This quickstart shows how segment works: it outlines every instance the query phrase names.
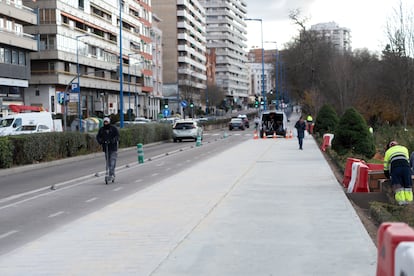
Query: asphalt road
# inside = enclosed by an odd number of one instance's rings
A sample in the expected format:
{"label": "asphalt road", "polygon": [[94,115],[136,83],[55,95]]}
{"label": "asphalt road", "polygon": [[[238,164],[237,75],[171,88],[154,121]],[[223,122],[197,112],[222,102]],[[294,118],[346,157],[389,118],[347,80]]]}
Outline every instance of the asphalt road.
{"label": "asphalt road", "polygon": [[196,147],[196,142],[166,143],[144,145],[145,161],[142,165],[138,163],[136,148],[119,150],[115,184],[104,185],[104,176],[105,166],[103,153],[96,154],[48,163],[5,170],[0,171],[1,182],[0,189],[0,256],[61,226],[97,210],[124,197],[134,193],[185,169],[208,157],[218,154],[247,139],[252,139],[254,131],[250,130],[229,132],[228,130],[205,132],[202,146]]}

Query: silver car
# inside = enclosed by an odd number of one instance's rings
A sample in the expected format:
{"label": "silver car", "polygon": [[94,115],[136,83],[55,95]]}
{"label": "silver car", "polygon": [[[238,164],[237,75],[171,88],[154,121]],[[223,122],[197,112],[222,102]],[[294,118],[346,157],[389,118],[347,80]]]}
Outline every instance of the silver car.
{"label": "silver car", "polygon": [[173,127],[173,140],[174,142],[181,141],[185,139],[191,139],[195,141],[197,141],[197,137],[199,137],[203,140],[203,129],[196,120],[191,119],[187,119],[185,120],[180,120],[176,121]]}

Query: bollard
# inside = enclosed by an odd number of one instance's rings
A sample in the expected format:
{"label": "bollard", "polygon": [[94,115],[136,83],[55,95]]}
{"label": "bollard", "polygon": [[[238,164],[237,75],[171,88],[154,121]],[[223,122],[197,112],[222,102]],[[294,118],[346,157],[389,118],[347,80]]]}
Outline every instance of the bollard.
{"label": "bollard", "polygon": [[228,136],[227,132],[225,131],[224,130],[223,137],[223,138],[227,138]]}
{"label": "bollard", "polygon": [[197,136],[196,143],[196,147],[198,147],[202,145],[202,143],[201,136]]}
{"label": "bollard", "polygon": [[139,144],[137,144],[138,161],[139,164],[144,163],[144,157],[143,146],[140,142]]}

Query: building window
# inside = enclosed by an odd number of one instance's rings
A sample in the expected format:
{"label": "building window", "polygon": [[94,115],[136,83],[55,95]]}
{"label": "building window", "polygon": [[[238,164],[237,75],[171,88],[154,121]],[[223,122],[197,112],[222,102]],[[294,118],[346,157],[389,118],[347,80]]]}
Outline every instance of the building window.
{"label": "building window", "polygon": [[37,89],[35,91],[35,96],[40,96],[40,91],[41,90]]}
{"label": "building window", "polygon": [[84,0],[78,0],[78,5],[80,9],[84,9]]}
{"label": "building window", "polygon": [[20,51],[19,52],[19,65],[25,66],[26,64],[26,56],[24,52]]}
{"label": "building window", "polygon": [[13,64],[17,65],[18,63],[18,51],[14,50],[12,50],[12,64]]}
{"label": "building window", "polygon": [[4,56],[4,61],[6,64],[10,64],[12,63],[11,50],[6,48],[5,47]]}

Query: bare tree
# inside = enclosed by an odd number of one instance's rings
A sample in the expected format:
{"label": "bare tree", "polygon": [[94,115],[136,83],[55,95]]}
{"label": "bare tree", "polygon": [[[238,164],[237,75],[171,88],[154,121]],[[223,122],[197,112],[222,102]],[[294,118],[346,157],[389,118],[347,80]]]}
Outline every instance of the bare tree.
{"label": "bare tree", "polygon": [[392,71],[388,71],[393,75],[393,79],[389,79],[389,91],[394,93],[394,97],[399,103],[403,119],[403,123],[406,128],[409,114],[414,104],[414,99],[413,95],[414,91],[414,81],[412,77],[414,72],[414,65],[413,61],[414,53],[414,20],[412,12],[406,10],[402,1],[400,1],[398,8],[394,9],[394,16],[388,20],[386,32],[389,44],[387,46],[384,52],[384,59]]}

